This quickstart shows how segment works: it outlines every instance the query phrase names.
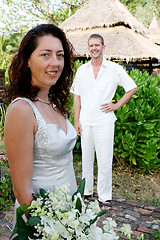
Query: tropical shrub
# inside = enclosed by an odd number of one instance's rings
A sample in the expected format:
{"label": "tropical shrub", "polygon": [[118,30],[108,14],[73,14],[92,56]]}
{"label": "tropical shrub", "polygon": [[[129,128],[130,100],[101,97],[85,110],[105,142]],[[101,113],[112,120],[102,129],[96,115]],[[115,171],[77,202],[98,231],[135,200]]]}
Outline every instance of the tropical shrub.
{"label": "tropical shrub", "polygon": [[[151,75],[147,72],[142,73],[139,69],[133,69],[130,74],[131,78],[137,83],[138,89],[136,93],[123,107],[119,109],[115,112],[117,119],[115,126],[114,156],[114,159],[121,164],[129,165],[133,167],[141,168],[144,171],[150,171],[154,169],[158,169],[160,166],[159,152],[160,146],[160,74],[155,77]],[[119,100],[125,93],[123,87],[118,87],[114,98],[115,102]],[[80,141],[79,137],[74,151],[81,151]],[[76,60],[75,67],[75,72],[78,67],[84,63]],[[73,125],[74,121],[73,114],[72,112],[71,120]],[[73,97],[72,99],[72,105],[73,103]]]}
{"label": "tropical shrub", "polygon": [[[71,111],[70,122],[71,120],[72,125],[74,125],[74,114],[73,107],[74,97],[72,93],[71,97],[71,101],[70,106],[72,110]],[[80,137],[77,137],[77,140],[76,145],[74,149],[74,153],[75,152],[81,153],[81,148]],[[74,75],[75,75],[77,70],[83,63],[83,61],[81,61],[77,60],[76,62],[75,60],[74,67]]]}
{"label": "tropical shrub", "polygon": [[4,33],[1,37],[0,35],[0,68],[4,69],[6,70],[5,75],[5,84],[7,87],[8,83],[8,68],[10,64],[11,60],[12,57],[15,51],[17,50],[21,40],[24,34],[25,33],[19,32],[21,33],[13,33],[7,36],[4,36]]}
{"label": "tropical shrub", "polygon": [[[4,176],[1,176],[1,173],[0,176],[0,212],[3,208],[3,210],[6,209],[12,205],[13,205],[13,203],[15,199],[12,188],[12,181],[10,175],[10,173],[9,172],[5,172]],[[8,163],[5,162],[5,163],[0,162],[0,171],[3,168],[8,169]]]}
{"label": "tropical shrub", "polygon": [[[115,126],[115,134],[114,155],[117,160],[122,163],[128,163],[132,165],[137,165],[148,171],[159,168],[160,166],[160,160],[158,157],[160,146],[160,81],[160,74],[154,77],[146,72],[142,73],[140,70],[135,69],[131,71],[130,75],[136,83],[138,87],[138,91],[130,100],[130,101],[121,108],[116,111],[116,115],[117,119]],[[120,87],[118,87],[115,97],[115,100],[118,101],[124,93],[124,90]]]}
{"label": "tropical shrub", "polygon": [[154,231],[153,235],[152,233],[153,240],[156,239],[160,239],[160,222],[158,223],[159,225],[159,229],[156,231],[155,229]]}
{"label": "tropical shrub", "polygon": [[3,105],[0,106],[0,137],[2,141],[4,138],[4,126],[5,116],[7,107],[6,103],[3,107]]}

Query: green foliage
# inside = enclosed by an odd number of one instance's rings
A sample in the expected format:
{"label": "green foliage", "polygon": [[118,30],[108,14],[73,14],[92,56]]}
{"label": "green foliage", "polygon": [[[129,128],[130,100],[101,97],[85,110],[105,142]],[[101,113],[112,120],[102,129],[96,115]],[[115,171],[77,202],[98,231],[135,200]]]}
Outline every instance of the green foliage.
{"label": "green foliage", "polygon": [[79,9],[82,7],[83,7],[84,3],[88,1],[89,0],[71,0],[73,1],[67,0],[62,0],[61,3],[57,9],[57,12],[56,10],[55,14],[57,21],[58,24],[62,23],[64,21],[72,15]]}
{"label": "green foliage", "polygon": [[7,53],[9,56],[10,59],[11,57],[17,50],[24,35],[24,33],[22,32],[16,32],[9,35],[10,36],[5,37],[5,43],[3,45],[3,49],[4,47],[3,51]]}
{"label": "green foliage", "polygon": [[[117,119],[115,126],[115,133],[114,154],[115,158],[122,163],[127,163],[131,165],[135,165],[140,166],[147,171],[151,171],[152,169],[156,169],[160,167],[160,160],[158,157],[160,146],[160,123],[159,119],[160,113],[160,94],[159,90],[160,80],[160,76],[154,77],[146,72],[142,74],[139,70],[132,70],[130,75],[136,83],[138,87],[138,91],[130,100],[130,101],[121,108],[117,110],[116,115]],[[115,97],[116,101],[120,99],[124,93],[124,90],[120,87],[118,87]]]}
{"label": "green foliage", "polygon": [[[58,25],[64,21],[69,17],[75,13],[79,8],[83,7],[84,3],[89,0],[58,0],[60,1],[46,0],[41,1],[33,0],[3,0],[3,4],[6,6],[0,5],[0,9],[1,21],[4,25],[3,30],[6,33],[11,32],[16,32],[20,30],[25,31],[36,25],[42,21],[53,23]],[[128,10],[140,21],[145,25],[148,26],[151,22],[155,15],[160,24],[160,7],[159,0],[120,0],[123,4],[127,6]]]}
{"label": "green foliage", "polygon": [[1,20],[4,25],[4,32],[9,31],[16,32],[20,30],[20,29],[24,31],[31,28],[35,26],[41,22],[45,22],[52,23],[58,25],[64,21],[70,16],[74,13],[76,12],[76,10],[83,6],[83,4],[88,0],[57,0],[59,1],[47,0],[40,1],[34,0],[3,0],[3,5],[4,3],[5,7],[2,5],[0,9],[0,15],[3,16]]}
{"label": "green foliage", "polygon": [[81,179],[83,180],[81,181],[79,186],[77,190],[73,195],[72,197],[72,201],[74,201],[74,198],[76,194],[80,193],[80,194],[82,198],[84,194],[85,182],[86,184],[85,179]]}
{"label": "green foliage", "polygon": [[158,231],[154,231],[153,235],[152,233],[153,240],[155,239],[159,240],[157,239],[160,239],[160,222],[157,224],[159,224],[159,228]]}
{"label": "green foliage", "polygon": [[[0,211],[5,209],[9,207],[13,204],[14,200],[14,195],[12,189],[12,182],[10,177],[8,173],[6,173],[5,176],[0,178]],[[4,166],[4,164],[0,163],[0,170],[2,166],[3,168]]]}
{"label": "green foliage", "polygon": [[16,50],[17,50],[21,40],[24,34],[20,32],[21,33],[15,33],[8,35],[10,36],[5,37],[4,34],[1,36],[0,37],[0,68],[6,70],[5,73],[5,85],[7,88],[8,84],[8,70],[11,60],[12,56]]}
{"label": "green foliage", "polygon": [[[83,61],[77,60],[76,62],[75,60],[74,67],[74,75],[75,75],[77,70],[83,63]],[[87,62],[86,60],[85,63]]]}
{"label": "green foliage", "polygon": [[[11,235],[10,240],[13,236],[13,239],[17,239],[18,240],[22,239],[25,240],[29,239],[28,236],[33,239],[37,239],[34,235],[35,231],[34,227],[28,223],[26,224],[23,218],[22,219],[23,214],[27,211],[28,205],[24,204],[22,205],[18,208],[17,209],[16,215],[17,213],[16,220],[17,220],[16,225]],[[15,234],[16,234],[18,235],[14,237]]]}
{"label": "green foliage", "polygon": [[6,41],[4,37],[4,36],[3,34],[0,38],[0,68],[3,69],[7,69],[7,65],[8,61],[7,59],[6,52],[5,53],[6,49]]}
{"label": "green foliage", "polygon": [[2,154],[6,154],[5,143],[4,145],[4,140],[1,140],[0,138],[0,153]]}
{"label": "green foliage", "polygon": [[155,15],[157,19],[160,24],[160,7],[159,0],[124,0],[120,0],[121,2],[121,3],[125,4],[130,12],[141,22],[147,27],[149,26],[152,21],[152,20]]}
{"label": "green foliage", "polygon": [[[71,113],[70,120],[72,124],[73,126],[74,124],[74,112],[73,107],[74,97],[72,93],[71,97],[71,101],[70,106],[71,110],[72,108]],[[74,152],[79,152],[79,153],[81,152],[81,148],[80,137],[77,137],[77,141],[74,149]],[[74,67],[74,75],[75,75],[77,70],[83,63],[83,61],[81,61],[77,60],[76,62],[75,60]]]}
{"label": "green foliage", "polygon": [[3,139],[4,137],[4,125],[5,117],[7,106],[8,105],[3,106],[2,104],[0,107],[0,115],[1,113],[0,122],[0,138]]}
{"label": "green foliage", "polygon": [[[121,164],[128,164],[133,167],[134,166],[141,167],[145,171],[150,171],[154,169],[158,169],[160,166],[160,160],[158,157],[160,146],[160,104],[160,74],[154,77],[146,72],[143,73],[137,69],[133,69],[130,74],[131,78],[137,83],[138,89],[136,93],[123,107],[119,109],[115,112],[117,119],[115,126],[114,156],[117,161]],[[119,86],[114,97],[115,101],[119,101],[124,94],[124,89]],[[74,152],[80,152],[81,150],[80,138],[78,136]],[[75,73],[77,68],[81,66],[83,62],[79,60],[75,62]],[[72,112],[71,119],[72,125],[74,123],[73,109]],[[72,105],[73,103],[73,96],[72,98]]]}
{"label": "green foliage", "polygon": [[[37,232],[35,227],[33,226],[43,226],[42,222],[41,221],[40,214],[36,213],[38,214],[35,216],[31,216],[30,211],[33,211],[33,209],[28,211],[27,217],[27,221],[25,222],[23,218],[24,213],[29,209],[27,204],[22,204],[21,206],[16,209],[16,224],[12,233],[10,237],[10,239],[15,239],[19,240],[26,239],[39,239],[36,235]],[[63,223],[63,217],[59,218],[58,213],[59,209],[54,209],[54,206],[50,207],[50,206],[54,200],[54,196],[50,197],[48,192],[40,187],[40,194],[33,194],[34,200],[37,201],[34,205],[38,203],[38,208],[41,208],[41,212],[43,208],[43,206],[48,206],[48,208],[45,207],[45,211],[49,214],[55,216],[55,219],[68,231],[67,227],[68,227],[66,223]],[[75,209],[73,210],[77,210],[77,216],[79,216],[79,218],[82,211],[82,201],[79,196],[79,193],[83,197],[85,185],[85,179],[83,179],[80,184],[77,190],[72,196],[72,202],[76,201],[75,202]],[[84,227],[83,232],[88,228],[96,221],[98,220],[98,218],[107,213],[107,210],[103,210],[105,211],[101,211],[92,219],[91,219],[89,223]],[[65,214],[69,211],[70,211],[71,206],[68,201],[67,209],[59,210]],[[55,221],[54,219],[53,224],[55,224],[55,229],[58,228],[54,222]],[[76,239],[73,235],[72,239]],[[67,198],[65,195],[65,202]],[[61,237],[65,240],[67,238]],[[57,190],[53,193],[56,194]],[[87,209],[88,205],[87,207],[86,205],[86,211]],[[55,239],[60,239],[59,237]],[[46,216],[47,214],[43,215]]]}

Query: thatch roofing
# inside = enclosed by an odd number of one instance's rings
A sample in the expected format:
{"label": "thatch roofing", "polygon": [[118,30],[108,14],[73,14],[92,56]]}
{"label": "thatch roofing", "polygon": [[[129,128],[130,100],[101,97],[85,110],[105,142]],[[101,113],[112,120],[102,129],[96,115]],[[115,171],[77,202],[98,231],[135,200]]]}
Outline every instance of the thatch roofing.
{"label": "thatch roofing", "polygon": [[146,32],[146,37],[148,38],[153,42],[158,45],[160,45],[160,28],[157,21],[156,17],[154,17],[150,25],[147,34]]}
{"label": "thatch roofing", "polygon": [[[154,43],[158,45],[160,45],[160,28],[155,29],[157,28],[151,28],[148,30],[148,34],[147,32],[146,37]],[[160,49],[160,46],[159,47]]]}
{"label": "thatch roofing", "polygon": [[123,25],[133,29],[137,32],[143,33],[146,32],[146,28],[130,13],[124,5],[119,2],[119,0],[89,0],[84,6],[84,7],[80,9],[73,15],[68,19],[61,24],[60,26],[66,31],[72,31],[77,30],[79,29],[84,30],[92,28],[105,27],[109,27],[117,25]]}
{"label": "thatch roofing", "polygon": [[[157,46],[147,39],[141,35],[137,33],[134,32],[134,30],[126,28],[123,26],[116,26],[118,27],[87,29],[89,30],[83,31],[78,30],[76,31],[68,32],[67,36],[72,43],[75,49],[75,55],[78,57],[88,57],[89,55],[87,43],[88,38],[91,34],[96,33],[100,34],[104,37],[105,41],[106,48],[104,52],[104,57],[108,59],[119,59],[124,60],[124,59],[128,61],[132,59],[136,60],[141,59],[147,59],[151,56],[154,56],[154,58],[159,58],[160,60],[160,47]],[[159,50],[159,53],[156,51]]]}
{"label": "thatch roofing", "polygon": [[106,48],[104,55],[107,59],[131,60],[154,59],[160,59],[160,47],[156,45],[144,36],[147,32],[147,30],[136,18],[131,15],[124,5],[119,2],[119,0],[90,0],[86,4],[73,15],[59,26],[65,31],[68,38],[73,45],[75,51],[75,55],[80,57],[85,57],[89,55],[87,43],[88,38],[91,34],[96,33],[100,34],[104,37]]}
{"label": "thatch roofing", "polygon": [[154,16],[152,21],[150,25],[149,24],[149,29],[155,29],[159,28],[157,20],[155,16]]}

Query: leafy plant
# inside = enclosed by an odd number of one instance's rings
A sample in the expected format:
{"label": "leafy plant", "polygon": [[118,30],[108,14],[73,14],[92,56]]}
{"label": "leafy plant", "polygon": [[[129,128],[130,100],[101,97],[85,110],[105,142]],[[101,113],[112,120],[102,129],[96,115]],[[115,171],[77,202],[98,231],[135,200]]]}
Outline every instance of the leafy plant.
{"label": "leafy plant", "polygon": [[[160,112],[160,94],[159,90],[160,80],[160,76],[158,75],[154,77],[146,72],[142,74],[142,72],[136,69],[133,69],[130,75],[136,83],[138,87],[138,91],[130,100],[130,101],[121,108],[117,110],[116,115],[118,120],[116,121],[115,128],[115,134],[114,155],[117,160],[121,163],[128,163],[134,165],[140,166],[147,171],[151,171],[152,169],[156,169],[160,167],[160,160],[158,157],[160,146],[160,124],[159,120]],[[119,87],[117,90],[115,97],[116,101],[118,101],[124,93],[123,89]]]}
{"label": "leafy plant", "polygon": [[[150,171],[153,169],[158,169],[160,166],[160,160],[158,157],[160,146],[160,123],[159,119],[160,113],[160,74],[155,77],[151,75],[147,72],[142,73],[139,69],[133,69],[130,74],[131,78],[135,81],[138,87],[138,90],[135,95],[131,98],[129,102],[115,112],[117,119],[115,126],[114,156],[115,158],[120,164],[141,167],[145,171]],[[115,101],[119,101],[124,94],[124,90],[122,87],[118,87],[114,99]],[[74,151],[81,151],[80,137],[79,139],[78,137],[76,146]],[[83,62],[79,60],[75,62],[75,73],[77,68],[81,66]],[[71,120],[72,124],[74,123],[73,110],[72,111]],[[72,102],[73,105],[73,99]]]}
{"label": "leafy plant", "polygon": [[13,55],[16,51],[17,50],[22,38],[24,34],[25,33],[19,32],[15,32],[17,33],[13,33],[8,36],[5,36],[4,33],[1,37],[0,35],[0,68],[5,69],[5,85],[7,88],[8,82],[8,70],[11,60],[11,59]]}
{"label": "leafy plant", "polygon": [[[8,173],[5,173],[5,176],[0,178],[0,210],[5,209],[11,205],[13,204],[14,200],[14,195],[12,189],[12,182],[10,177]],[[1,162],[0,165],[0,170],[2,166],[4,166]]]}
{"label": "leafy plant", "polygon": [[[71,120],[72,125],[74,125],[74,112],[73,107],[74,97],[72,93],[70,106],[72,110],[71,111],[70,122]],[[74,149],[74,152],[79,152],[79,153],[81,152],[81,148],[80,137],[77,137],[77,141]],[[77,60],[76,62],[75,60],[74,67],[74,75],[75,75],[77,70],[83,63],[83,61]]]}
{"label": "leafy plant", "polygon": [[4,137],[4,125],[5,117],[7,106],[8,105],[3,106],[2,104],[0,107],[0,115],[1,113],[0,122],[0,136],[2,140]]}
{"label": "leafy plant", "polygon": [[149,26],[154,16],[156,16],[158,22],[160,22],[160,5],[158,0],[144,0],[146,1],[140,0],[120,0],[120,2],[126,5],[128,9],[137,19],[137,20],[141,22],[147,27]]}
{"label": "leafy plant", "polygon": [[[107,210],[102,211],[101,212],[97,201],[94,203],[90,202],[86,205],[83,201],[82,196],[83,198],[85,183],[85,179],[83,179],[80,184],[76,192],[72,196],[68,196],[69,189],[67,183],[54,189],[54,192],[46,191],[40,187],[39,194],[33,194],[33,200],[30,206],[22,204],[17,210],[16,224],[13,231],[11,235],[11,239],[42,239],[68,239],[72,240],[77,239],[82,239],[85,235],[85,239],[90,239],[89,235],[92,238],[92,234],[93,230],[95,233],[100,229],[96,225],[98,218],[107,213]],[[27,221],[25,222],[22,217],[27,210],[29,210],[27,217]],[[92,229],[91,234],[89,231],[91,227]],[[93,225],[93,227],[90,226]]]}
{"label": "leafy plant", "polygon": [[[67,183],[54,189],[54,192],[47,191],[41,188],[40,187],[39,194],[33,194],[33,199],[30,206],[23,204],[17,208],[16,212],[17,214],[16,219],[16,223],[13,231],[10,237],[10,239],[20,240],[24,239],[28,240],[29,239],[53,239],[62,240],[60,239],[69,240],[84,239],[93,240],[100,239],[98,240],[113,239],[131,239],[132,229],[131,231],[131,226],[127,224],[123,224],[123,226],[118,229],[117,224],[112,218],[106,218],[103,222],[103,228],[100,228],[97,223],[98,219],[109,211],[105,210],[101,211],[97,200],[95,201],[84,201],[83,197],[85,185],[85,179],[83,179],[80,184],[76,192],[71,196],[67,195],[69,189]],[[22,216],[28,210],[26,222]],[[143,240],[144,236],[142,232],[141,236],[136,238],[138,240]]]}
{"label": "leafy plant", "polygon": [[[153,235],[152,233],[153,239],[160,239],[160,229],[159,227],[158,231],[154,231]],[[159,225],[160,228],[160,222],[158,223]]]}

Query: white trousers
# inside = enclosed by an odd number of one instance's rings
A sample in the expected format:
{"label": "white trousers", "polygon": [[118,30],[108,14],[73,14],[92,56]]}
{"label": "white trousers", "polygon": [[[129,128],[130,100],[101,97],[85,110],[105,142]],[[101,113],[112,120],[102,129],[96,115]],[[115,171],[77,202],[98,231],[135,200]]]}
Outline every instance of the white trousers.
{"label": "white trousers", "polygon": [[84,195],[90,195],[93,193],[94,173],[93,175],[94,167],[94,161],[95,151],[96,153],[97,162],[98,168],[97,191],[99,201],[104,201],[113,199],[112,198],[112,166],[113,154],[114,132],[114,122],[110,122],[112,123],[109,123],[105,126],[90,126],[82,125],[81,147],[82,149],[82,179],[85,178],[86,182],[85,188]]}

